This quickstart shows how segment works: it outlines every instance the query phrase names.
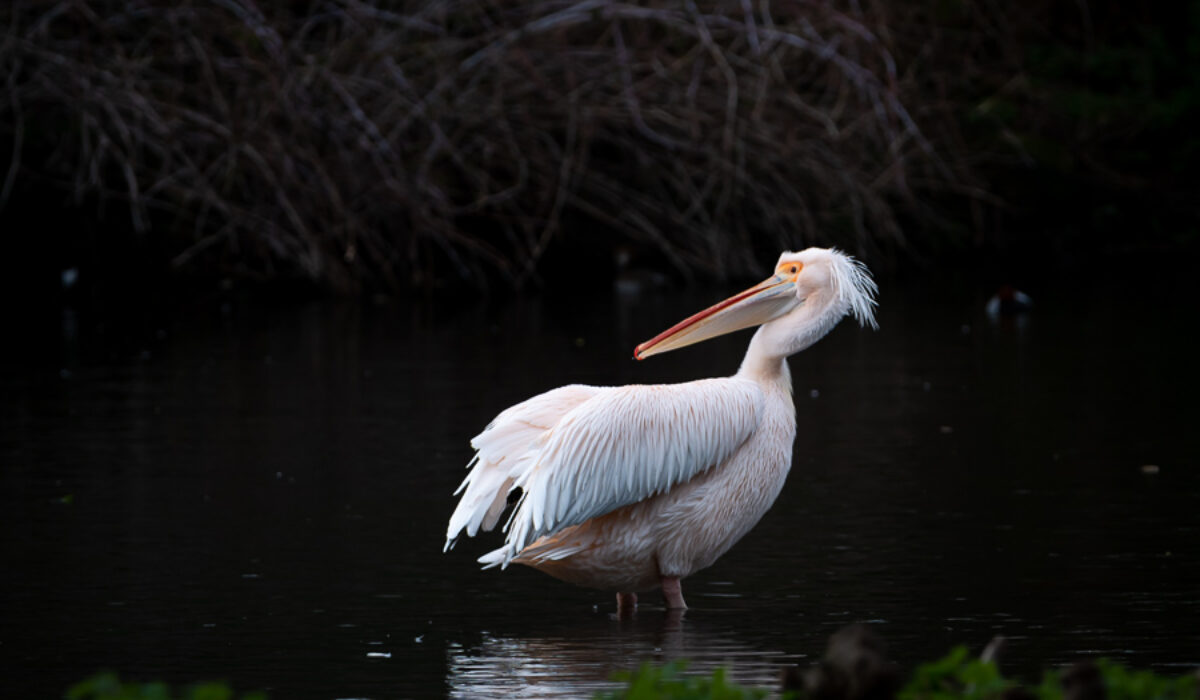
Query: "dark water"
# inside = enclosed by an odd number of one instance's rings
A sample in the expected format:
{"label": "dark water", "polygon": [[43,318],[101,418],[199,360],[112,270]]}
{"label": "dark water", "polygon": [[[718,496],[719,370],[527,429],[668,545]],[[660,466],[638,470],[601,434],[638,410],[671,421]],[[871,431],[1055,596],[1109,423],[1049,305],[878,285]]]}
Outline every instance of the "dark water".
{"label": "dark water", "polygon": [[678,381],[733,372],[749,337],[745,334],[638,363],[630,359],[632,346],[722,295],[714,289],[641,298],[545,299],[488,304],[233,306],[121,323],[106,315],[54,308],[9,345],[0,379],[3,395],[0,434],[0,666],[12,697],[56,697],[69,684],[105,667],[139,680],[226,679],[239,689],[268,689],[275,698],[524,697],[584,697],[642,659],[690,658],[699,669],[724,663],[739,680],[773,685],[781,666],[819,657],[828,634],[850,621],[871,622],[904,665],[934,658],[958,643],[977,649],[998,633],[1010,639],[1005,665],[1029,679],[1042,667],[1098,655],[1174,673],[1200,663],[1200,444],[1197,429],[1199,380],[1190,317],[1165,304],[1098,289],[1043,290],[1034,313],[1022,322],[988,323],[977,295],[884,288],[878,333],[843,325],[815,348],[793,359],[799,431],[792,474],[778,503],[751,535],[715,566],[684,582],[691,610],[681,619],[666,615],[657,594],[648,594],[636,620],[618,622],[610,596],[568,586],[529,570],[479,571],[472,560],[499,540],[467,541],[443,556],[444,529],[474,434],[501,408],[560,384]]}

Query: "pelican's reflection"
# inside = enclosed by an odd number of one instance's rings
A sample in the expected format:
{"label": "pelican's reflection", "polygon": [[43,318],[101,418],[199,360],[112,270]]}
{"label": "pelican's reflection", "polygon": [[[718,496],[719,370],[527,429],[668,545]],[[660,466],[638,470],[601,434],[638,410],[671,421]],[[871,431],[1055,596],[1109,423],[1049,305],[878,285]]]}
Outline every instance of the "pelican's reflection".
{"label": "pelican's reflection", "polygon": [[480,643],[468,646],[455,643],[448,645],[448,685],[452,697],[587,697],[614,686],[611,676],[615,671],[636,669],[644,660],[659,664],[676,659],[689,659],[689,672],[708,673],[720,666],[727,667],[731,679],[741,684],[778,688],[781,667],[797,663],[800,656],[769,648],[757,648],[731,637],[727,630],[720,630],[686,618],[683,611],[642,610],[634,619],[619,620],[612,616],[595,615],[578,621],[573,627],[509,636],[484,632]]}

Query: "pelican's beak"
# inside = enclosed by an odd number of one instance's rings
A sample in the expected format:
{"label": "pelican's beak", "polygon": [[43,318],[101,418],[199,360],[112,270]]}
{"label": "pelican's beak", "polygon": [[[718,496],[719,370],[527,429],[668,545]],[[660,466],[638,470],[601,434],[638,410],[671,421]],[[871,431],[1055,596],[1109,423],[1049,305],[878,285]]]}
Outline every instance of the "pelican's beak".
{"label": "pelican's beak", "polygon": [[763,324],[782,315],[800,303],[794,292],[797,276],[796,271],[789,270],[787,274],[783,271],[752,287],[691,316],[635,348],[634,358],[641,360],[653,355],[673,350],[742,329]]}

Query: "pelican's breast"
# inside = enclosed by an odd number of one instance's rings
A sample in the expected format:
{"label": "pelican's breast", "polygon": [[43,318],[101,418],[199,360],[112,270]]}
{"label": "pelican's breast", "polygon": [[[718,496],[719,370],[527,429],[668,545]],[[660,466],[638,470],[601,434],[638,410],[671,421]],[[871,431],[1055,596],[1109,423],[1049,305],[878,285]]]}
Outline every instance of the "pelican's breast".
{"label": "pelican's breast", "polygon": [[658,558],[661,575],[683,577],[710,566],[753,528],[777,499],[790,469],[796,427],[794,409],[789,392],[768,393],[766,409],[759,427],[739,450],[717,469],[698,477],[665,497],[658,528],[659,541]]}

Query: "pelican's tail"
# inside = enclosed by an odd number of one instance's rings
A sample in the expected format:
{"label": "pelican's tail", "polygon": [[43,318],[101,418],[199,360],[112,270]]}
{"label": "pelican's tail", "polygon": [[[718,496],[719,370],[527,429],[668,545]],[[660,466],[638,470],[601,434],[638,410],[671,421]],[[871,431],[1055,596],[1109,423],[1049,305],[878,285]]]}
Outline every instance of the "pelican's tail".
{"label": "pelican's tail", "polygon": [[588,549],[590,545],[576,537],[567,542],[565,537],[555,536],[545,536],[527,546],[518,553],[511,543],[477,558],[479,563],[486,569],[498,567],[504,569],[513,562],[535,565],[540,562],[561,560]]}
{"label": "pelican's tail", "polygon": [[512,558],[509,546],[505,546],[488,553],[478,558],[477,561],[482,564],[484,569],[489,569],[498,567],[502,569],[506,569]]}

